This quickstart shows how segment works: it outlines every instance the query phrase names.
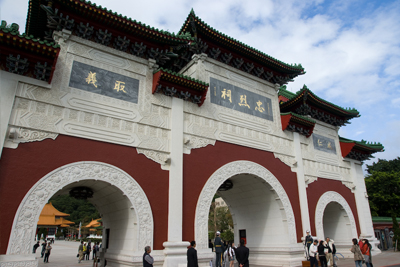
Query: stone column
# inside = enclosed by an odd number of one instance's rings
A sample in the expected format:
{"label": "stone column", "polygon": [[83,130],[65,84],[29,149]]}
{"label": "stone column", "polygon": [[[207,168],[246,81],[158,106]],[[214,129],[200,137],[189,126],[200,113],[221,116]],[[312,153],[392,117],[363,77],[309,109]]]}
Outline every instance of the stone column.
{"label": "stone column", "polygon": [[168,241],[163,243],[165,258],[163,267],[167,267],[186,266],[187,262],[187,247],[191,244],[188,242],[182,242],[182,234],[183,182],[183,104],[183,100],[173,97],[172,99],[171,122],[171,135],[170,148],[171,152],[170,156],[169,187],[168,220]]}
{"label": "stone column", "polygon": [[[294,140],[294,146],[295,156],[297,164],[296,173],[297,171],[297,178],[298,186],[299,200],[301,212],[302,228],[303,231],[302,236],[305,236],[305,231],[310,230],[310,220],[309,216],[308,203],[306,187],[304,173],[303,162],[302,158],[301,149],[300,137],[299,133],[293,132]],[[317,233],[310,233],[315,235]]]}
{"label": "stone column", "polygon": [[381,253],[377,246],[379,242],[375,237],[370,210],[369,202],[365,184],[364,176],[362,170],[362,164],[354,160],[350,160],[351,166],[351,176],[353,181],[355,185],[354,194],[355,198],[359,224],[361,232],[359,238],[363,238],[368,239],[373,246],[373,250],[374,254]]}

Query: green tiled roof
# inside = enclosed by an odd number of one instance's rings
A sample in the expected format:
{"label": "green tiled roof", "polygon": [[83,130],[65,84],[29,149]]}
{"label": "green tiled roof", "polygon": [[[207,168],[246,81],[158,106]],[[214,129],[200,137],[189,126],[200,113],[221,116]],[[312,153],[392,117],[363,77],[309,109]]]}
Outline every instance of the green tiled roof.
{"label": "green tiled roof", "polygon": [[286,85],[284,85],[280,87],[278,94],[278,96],[280,95],[285,97],[289,99],[290,99],[296,96],[296,94],[287,90],[286,87],[287,89]]}
{"label": "green tiled roof", "polygon": [[[57,44],[53,42],[49,42],[46,40],[41,40],[33,37],[32,35],[28,36],[25,33],[21,35],[19,32],[19,25],[15,23],[11,23],[13,24],[7,26],[7,22],[3,20],[2,22],[1,20],[0,31],[0,32],[7,33],[12,35],[21,39],[30,40],[30,41],[44,45],[55,48],[59,48],[60,46]],[[3,37],[4,39],[4,36],[0,36]]]}
{"label": "green tiled roof", "polygon": [[209,86],[209,83],[206,83],[197,79],[195,79],[189,76],[183,75],[173,71],[167,69],[161,68],[160,68],[156,70],[152,73],[156,73],[160,71],[162,71],[171,74],[171,75],[179,77],[186,80],[192,81],[196,83],[198,83],[205,86]]}
{"label": "green tiled roof", "polygon": [[384,146],[380,143],[372,142],[368,142],[364,140],[358,141],[353,140],[345,138],[339,136],[339,141],[345,143],[354,143],[360,146],[362,146],[366,148],[368,148],[372,150],[378,151],[382,151],[384,148]]}
{"label": "green tiled roof", "polygon": [[281,116],[290,115],[291,115],[302,120],[308,121],[309,122],[313,124],[317,123],[316,122],[316,121],[307,117],[291,112],[286,112],[288,113],[281,113]]}
{"label": "green tiled roof", "polygon": [[[375,222],[390,222],[390,223],[392,222],[392,218],[390,217],[372,217],[372,221]],[[397,222],[399,222],[400,224],[400,218],[396,218]]]}
{"label": "green tiled roof", "polygon": [[[302,94],[304,91],[308,91],[310,93],[319,101],[323,103],[331,106],[342,111],[347,113],[351,113],[355,116],[359,116],[359,113],[357,109],[353,108],[344,108],[336,105],[317,96],[305,85],[302,86],[304,87],[295,93],[297,94],[289,93],[294,95],[290,97],[289,100],[291,100]],[[286,92],[288,92],[287,89]]]}
{"label": "green tiled roof", "polygon": [[[76,6],[83,9],[85,7],[81,5],[83,4],[89,6],[96,10],[100,10],[108,17],[117,21],[124,21],[135,24],[150,31],[154,35],[161,35],[169,37],[176,40],[181,40],[184,44],[188,41],[196,41],[190,34],[177,34],[173,33],[149,26],[144,23],[132,19],[112,11],[113,10],[105,8],[100,5],[98,6],[90,1],[80,0],[54,0],[54,2],[64,3],[68,5],[70,8],[74,9],[74,6],[71,5],[71,2],[76,4]],[[35,28],[35,21],[36,17],[30,17],[37,14],[31,14],[31,10],[35,10],[40,9],[40,4],[42,4],[44,0],[30,0],[30,3],[28,13],[28,20],[26,20],[31,22],[29,24],[27,21],[27,27],[30,27],[31,23]],[[85,11],[89,11],[86,8]],[[29,32],[29,29],[26,30]]]}
{"label": "green tiled roof", "polygon": [[278,63],[284,67],[303,74],[304,72],[305,74],[304,69],[301,64],[288,64],[281,61],[252,47],[237,40],[220,32],[209,25],[196,16],[194,10],[192,9],[187,18],[185,22],[178,33],[181,34],[185,31],[188,24],[191,16],[193,17],[206,27],[211,31],[231,41],[232,44],[232,42],[236,43],[240,46],[241,46],[246,50],[253,53],[253,54],[257,54],[265,58],[269,61],[271,62]]}

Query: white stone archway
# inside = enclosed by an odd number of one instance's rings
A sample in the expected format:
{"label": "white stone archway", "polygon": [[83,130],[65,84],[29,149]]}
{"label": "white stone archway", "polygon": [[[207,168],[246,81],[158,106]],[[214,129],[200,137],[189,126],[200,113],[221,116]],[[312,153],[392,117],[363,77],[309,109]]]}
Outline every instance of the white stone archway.
{"label": "white stone archway", "polygon": [[229,178],[241,174],[249,174],[260,178],[271,186],[281,200],[287,220],[289,241],[292,244],[297,243],[295,223],[294,215],[290,201],[283,187],[275,176],[268,170],[264,167],[256,163],[249,161],[233,161],[221,167],[213,173],[206,183],[202,190],[196,206],[195,221],[195,239],[199,249],[208,249],[208,216],[210,207],[213,197],[222,183]]}
{"label": "white stone archway", "polygon": [[328,191],[323,194],[319,199],[316,208],[315,218],[316,232],[317,237],[323,240],[325,236],[324,232],[323,223],[324,212],[328,204],[335,202],[341,205],[347,214],[348,218],[349,218],[352,236],[349,240],[357,237],[357,230],[355,221],[354,216],[352,212],[350,207],[344,197],[338,193],[333,191]]}
{"label": "white stone archway", "polygon": [[64,187],[72,183],[87,180],[96,180],[106,182],[122,191],[132,204],[134,210],[138,219],[138,234],[137,251],[142,248],[148,245],[152,246],[153,242],[153,218],[150,204],[144,192],[138,183],[132,177],[122,170],[112,165],[100,162],[85,161],[72,163],[58,168],[41,178],[29,191],[21,202],[14,219],[7,250],[7,255],[31,254],[31,244],[35,236],[36,225],[39,219],[40,214],[44,206],[53,195]]}

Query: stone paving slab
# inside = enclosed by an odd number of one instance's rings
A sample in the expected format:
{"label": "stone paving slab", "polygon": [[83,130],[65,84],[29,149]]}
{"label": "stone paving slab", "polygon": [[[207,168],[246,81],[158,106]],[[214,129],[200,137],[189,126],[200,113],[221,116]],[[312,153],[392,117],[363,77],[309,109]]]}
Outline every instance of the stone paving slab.
{"label": "stone paving slab", "polygon": [[[78,250],[79,242],[67,241],[57,241],[52,245],[53,249],[49,258],[49,263],[43,263],[43,258],[40,258],[40,248],[37,250],[36,255],[39,260],[39,267],[86,267],[93,266],[93,261],[91,260],[87,261],[87,260],[78,263],[78,258],[76,257]],[[373,263],[374,267],[400,267],[400,252],[385,251],[373,257]],[[350,258],[341,259],[341,257],[337,263],[338,267],[355,267],[354,259]],[[250,264],[251,267],[255,267],[255,266]],[[235,267],[238,265],[235,263]]]}

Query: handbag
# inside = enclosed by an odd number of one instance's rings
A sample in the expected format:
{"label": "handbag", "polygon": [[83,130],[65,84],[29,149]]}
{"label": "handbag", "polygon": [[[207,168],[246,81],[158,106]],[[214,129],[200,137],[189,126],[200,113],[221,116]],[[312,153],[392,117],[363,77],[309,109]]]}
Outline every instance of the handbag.
{"label": "handbag", "polygon": [[77,257],[79,257],[79,253],[78,252]]}

